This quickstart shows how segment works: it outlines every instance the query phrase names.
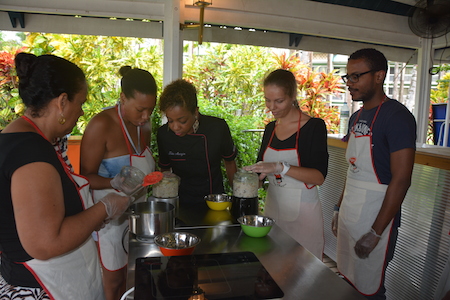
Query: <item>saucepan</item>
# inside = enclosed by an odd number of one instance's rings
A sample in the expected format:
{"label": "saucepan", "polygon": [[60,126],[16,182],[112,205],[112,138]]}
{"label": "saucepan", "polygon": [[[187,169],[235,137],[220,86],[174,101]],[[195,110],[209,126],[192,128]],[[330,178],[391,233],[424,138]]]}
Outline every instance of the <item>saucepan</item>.
{"label": "saucepan", "polygon": [[129,215],[129,230],[139,238],[151,239],[160,234],[170,232],[174,230],[175,218],[175,206],[166,202],[150,201],[148,202],[141,202],[133,204],[130,206],[127,212]]}

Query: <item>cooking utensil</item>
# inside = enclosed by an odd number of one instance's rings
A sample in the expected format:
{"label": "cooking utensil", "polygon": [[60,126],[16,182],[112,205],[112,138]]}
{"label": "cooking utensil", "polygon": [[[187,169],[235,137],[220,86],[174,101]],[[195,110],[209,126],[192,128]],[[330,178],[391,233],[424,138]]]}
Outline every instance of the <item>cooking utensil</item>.
{"label": "cooking utensil", "polygon": [[210,209],[215,210],[224,210],[230,207],[231,207],[231,197],[225,194],[211,194],[204,197],[206,203]]}
{"label": "cooking utensil", "polygon": [[178,193],[180,182],[180,177],[173,173],[168,171],[166,171],[161,174],[163,174],[163,178],[158,183],[154,184],[152,191],[154,197],[159,198],[171,198],[178,197]]}
{"label": "cooking utensil", "polygon": [[175,223],[175,215],[174,217],[175,207],[171,204],[163,202],[152,201],[148,202],[141,202],[133,204],[128,208],[129,218],[129,230],[137,236],[137,237],[149,239],[155,237],[156,235],[173,231]]}
{"label": "cooking utensil", "polygon": [[256,215],[245,215],[238,218],[237,220],[241,225],[241,227],[245,234],[252,237],[263,237],[267,235],[270,231],[272,227],[275,222],[275,220],[266,216]]}
{"label": "cooking utensil", "polygon": [[193,234],[189,233],[181,232],[171,232],[158,235],[154,239],[155,244],[159,247],[163,255],[168,256],[173,256],[188,255],[192,254],[196,246],[200,243],[201,239],[197,236]]}
{"label": "cooking utensil", "polygon": [[163,173],[158,171],[156,171],[145,175],[142,185],[143,187],[147,186],[152,185],[157,183],[163,179]]}
{"label": "cooking utensil", "polygon": [[156,171],[145,175],[143,180],[141,179],[140,181],[142,182],[136,188],[129,196],[132,197],[142,192],[143,189],[148,186],[157,183],[162,180],[162,173],[158,171]]}
{"label": "cooking utensil", "polygon": [[255,173],[241,169],[240,169],[234,174],[233,181],[233,195],[231,208],[231,212],[234,217],[237,218],[244,215],[254,215],[258,214],[258,194],[259,182],[258,175]]}
{"label": "cooking utensil", "polygon": [[160,198],[152,196],[148,197],[147,201],[154,201],[170,203],[170,204],[174,205],[175,209],[175,217],[178,217],[179,209],[179,198],[178,196],[170,198]]}

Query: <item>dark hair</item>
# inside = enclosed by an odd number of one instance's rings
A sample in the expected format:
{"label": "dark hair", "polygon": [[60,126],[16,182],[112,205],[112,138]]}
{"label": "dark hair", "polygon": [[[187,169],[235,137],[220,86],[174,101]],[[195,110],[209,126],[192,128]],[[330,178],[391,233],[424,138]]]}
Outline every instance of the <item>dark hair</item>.
{"label": "dark hair", "polygon": [[123,92],[127,98],[133,98],[136,91],[146,95],[153,95],[157,96],[157,85],[155,80],[151,73],[145,70],[137,68],[133,68],[130,66],[122,66],[119,71],[119,73],[122,77],[121,82],[121,88]]}
{"label": "dark hair", "polygon": [[388,68],[388,65],[387,60],[383,53],[375,49],[371,48],[365,48],[363,49],[357,50],[357,51],[350,55],[349,60],[354,59],[364,59],[367,63],[370,69],[374,71],[384,70],[383,71],[387,72]]}
{"label": "dark hair", "polygon": [[283,89],[286,95],[295,99],[297,96],[297,82],[295,77],[293,73],[287,70],[282,69],[278,69],[272,72],[264,78],[263,87],[270,85],[275,85]]}
{"label": "dark hair", "polygon": [[32,116],[36,117],[40,116],[41,111],[46,107],[51,100],[59,96],[63,93],[67,93],[69,101],[72,101],[74,96],[82,89],[83,85],[86,81],[83,71],[73,63],[63,58],[52,55],[46,55],[36,56],[32,54],[23,52],[16,55],[15,60],[16,71],[19,78],[19,94],[27,108],[29,109]]}
{"label": "dark hair", "polygon": [[183,79],[179,79],[172,82],[165,87],[160,97],[159,106],[160,110],[163,112],[172,107],[178,106],[186,108],[189,111],[194,114],[198,105],[197,102],[197,95],[196,88],[190,83]]}

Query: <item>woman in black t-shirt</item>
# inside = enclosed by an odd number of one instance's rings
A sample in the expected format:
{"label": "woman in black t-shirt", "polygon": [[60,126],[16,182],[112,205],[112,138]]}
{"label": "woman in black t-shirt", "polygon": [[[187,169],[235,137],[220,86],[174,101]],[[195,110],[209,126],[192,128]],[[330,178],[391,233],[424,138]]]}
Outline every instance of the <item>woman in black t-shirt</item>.
{"label": "woman in black t-shirt", "polygon": [[323,183],[327,174],[328,161],[326,125],[322,119],[312,118],[301,111],[296,98],[297,94],[297,84],[294,75],[288,71],[280,69],[269,74],[264,81],[264,93],[266,105],[277,120],[267,124],[264,134],[262,144],[258,157],[258,163],[243,169],[259,173],[262,181],[267,175],[269,182],[264,213],[275,219],[279,226],[318,258],[322,259],[324,243],[323,232],[323,218],[321,206],[318,195],[317,186]]}
{"label": "woman in black t-shirt", "polygon": [[204,202],[205,195],[224,192],[223,179],[221,171],[221,162],[224,161],[227,175],[230,184],[237,169],[235,159],[237,152],[228,126],[223,119],[200,114],[197,104],[196,88],[190,83],[181,79],[173,82],[166,86],[160,97],[159,108],[167,116],[168,123],[159,128],[157,137],[159,152],[159,166],[162,171],[170,170],[181,178],[179,191],[180,205]]}
{"label": "woman in black t-shirt", "polygon": [[83,113],[82,106],[87,98],[87,84],[82,70],[74,64],[64,59],[51,55],[36,56],[32,54],[20,53],[16,56],[15,63],[19,81],[19,93],[27,108],[23,116],[10,123],[0,134],[0,249],[1,253],[0,274],[0,299],[7,299],[104,299],[98,255],[91,234],[94,230],[99,230],[105,221],[119,217],[129,205],[130,198],[117,195],[107,195],[94,205],[89,197],[89,183],[85,178],[73,173],[65,161],[61,151],[55,151],[54,144],[62,137],[71,132],[78,119]]}

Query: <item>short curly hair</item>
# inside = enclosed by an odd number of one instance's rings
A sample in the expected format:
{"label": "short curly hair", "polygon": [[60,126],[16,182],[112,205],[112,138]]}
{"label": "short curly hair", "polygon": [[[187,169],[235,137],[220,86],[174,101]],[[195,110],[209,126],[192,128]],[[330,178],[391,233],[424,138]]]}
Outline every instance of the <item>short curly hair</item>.
{"label": "short curly hair", "polygon": [[383,53],[375,49],[371,48],[365,48],[356,51],[349,56],[349,60],[352,60],[361,59],[365,60],[371,69],[371,70],[376,71],[382,70],[386,72],[387,72],[388,68],[388,63],[386,58]]}
{"label": "short curly hair", "polygon": [[183,79],[179,79],[172,82],[165,87],[160,97],[159,102],[159,107],[160,111],[164,112],[168,109],[178,106],[185,108],[189,111],[194,114],[196,110],[198,105],[197,94],[196,88],[191,83]]}

